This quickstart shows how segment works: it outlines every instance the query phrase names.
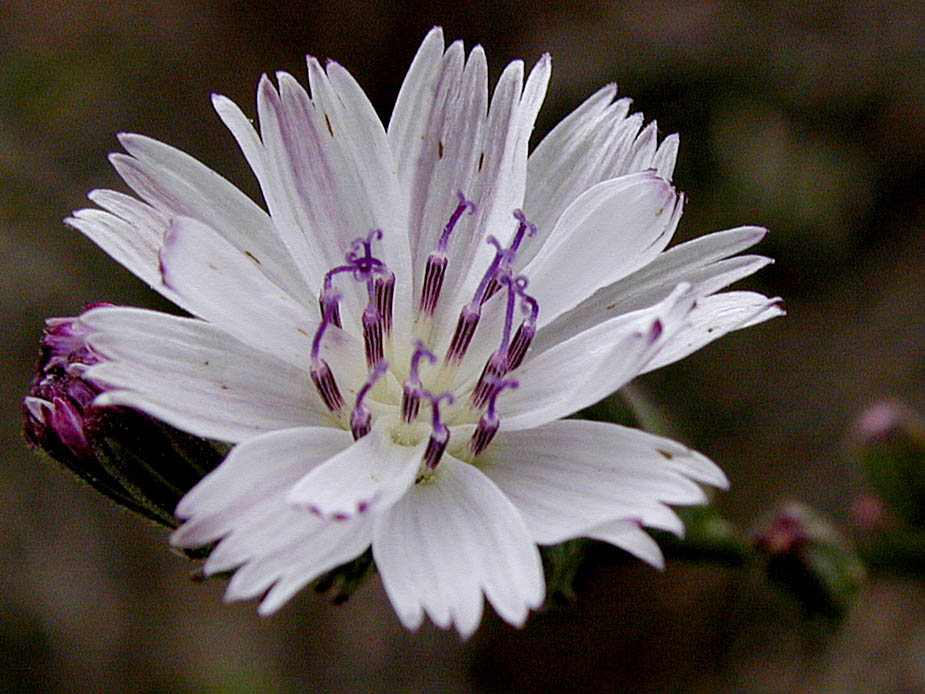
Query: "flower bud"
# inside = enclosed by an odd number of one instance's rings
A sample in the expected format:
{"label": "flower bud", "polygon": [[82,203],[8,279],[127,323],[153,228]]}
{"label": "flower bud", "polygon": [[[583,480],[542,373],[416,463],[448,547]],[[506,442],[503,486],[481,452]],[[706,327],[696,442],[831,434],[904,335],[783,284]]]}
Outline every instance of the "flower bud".
{"label": "flower bud", "polygon": [[27,439],[100,492],[124,507],[169,527],[176,527],[173,511],[180,498],[221,461],[226,451],[223,445],[183,433],[135,410],[123,407],[96,407],[92,402],[104,389],[85,377],[88,368],[100,361],[87,346],[87,331],[77,318],[53,318],[47,320],[33,379],[23,405],[24,432]]}
{"label": "flower bud", "polygon": [[859,456],[873,490],[882,501],[891,516],[903,523],[925,527],[925,421],[916,413],[896,402],[888,401],[874,405],[862,414],[856,427]]}
{"label": "flower bud", "polygon": [[783,504],[769,519],[754,537],[754,547],[766,561],[766,568],[769,579],[791,593],[801,604],[807,614],[840,617],[844,615],[865,576],[864,568],[847,539],[809,507],[802,503],[791,501]]}

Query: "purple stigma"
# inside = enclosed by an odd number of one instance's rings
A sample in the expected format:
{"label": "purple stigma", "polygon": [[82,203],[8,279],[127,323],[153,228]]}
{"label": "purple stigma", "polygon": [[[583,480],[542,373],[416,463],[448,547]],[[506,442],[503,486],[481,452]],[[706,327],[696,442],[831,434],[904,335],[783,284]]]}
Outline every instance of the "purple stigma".
{"label": "purple stigma", "polygon": [[516,389],[519,385],[516,380],[503,381],[497,378],[492,385],[492,393],[488,400],[488,409],[481,417],[469,443],[469,448],[474,456],[478,456],[492,441],[500,426],[500,419],[496,412],[496,401],[499,394],[506,388]]}
{"label": "purple stigma", "polygon": [[370,373],[366,382],[357,395],[355,406],[351,413],[350,420],[351,431],[355,441],[368,434],[371,428],[371,414],[369,410],[363,403],[364,400],[369,391],[388,369],[388,363],[384,361],[380,361]]}
{"label": "purple stigma", "polygon": [[439,409],[440,402],[445,399],[451,405],[454,401],[454,396],[449,391],[436,396],[426,390],[423,394],[431,400],[432,418],[432,433],[423,457],[424,464],[431,470],[435,469],[441,458],[449,442],[450,434],[448,427],[441,421]]}
{"label": "purple stigma", "polygon": [[499,279],[501,274],[505,269],[509,269],[523,240],[525,235],[532,237],[536,234],[537,229],[536,225],[527,220],[523,212],[519,209],[514,209],[513,216],[517,219],[519,223],[513,239],[505,254],[501,270],[497,272],[485,290],[481,300],[483,304],[495,294],[500,289],[501,285]]}
{"label": "purple stigma", "polygon": [[513,253],[517,252],[525,234],[530,237],[533,237],[537,231],[536,225],[526,219],[526,217],[521,209],[514,209],[513,216],[518,220],[519,225],[509,249]]}
{"label": "purple stigma", "polygon": [[[350,249],[345,256],[346,263],[365,268],[367,272],[373,265],[382,265],[382,262],[373,256],[372,251],[372,241],[383,239],[383,233],[381,229],[375,228],[370,230],[366,237],[360,237],[351,242]],[[364,256],[358,256],[360,250],[364,250]]]}
{"label": "purple stigma", "polygon": [[402,419],[406,424],[413,421],[418,417],[421,396],[425,392],[420,379],[419,373],[420,359],[425,358],[433,364],[437,361],[436,356],[419,340],[416,344],[416,350],[412,356],[409,376],[404,385],[401,408]]}
{"label": "purple stigma", "polygon": [[445,252],[449,237],[463,213],[467,210],[470,215],[476,212],[477,208],[475,203],[466,199],[462,191],[457,189],[456,193],[459,203],[457,207],[451,215],[449,220],[442,232],[437,247],[438,252]]}
{"label": "purple stigma", "polygon": [[319,359],[321,345],[324,334],[328,325],[334,323],[334,317],[338,312],[338,306],[339,302],[342,297],[340,293],[335,290],[326,289],[321,295],[320,300],[322,316],[322,320],[313,338],[311,357],[313,363]]}
{"label": "purple stigma", "polygon": [[313,339],[311,357],[310,376],[322,400],[328,409],[335,415],[339,415],[345,404],[328,363],[320,356],[320,351],[324,334],[328,325],[334,322],[333,317],[337,311],[340,294],[334,290],[322,292],[321,302],[322,308],[322,320]]}

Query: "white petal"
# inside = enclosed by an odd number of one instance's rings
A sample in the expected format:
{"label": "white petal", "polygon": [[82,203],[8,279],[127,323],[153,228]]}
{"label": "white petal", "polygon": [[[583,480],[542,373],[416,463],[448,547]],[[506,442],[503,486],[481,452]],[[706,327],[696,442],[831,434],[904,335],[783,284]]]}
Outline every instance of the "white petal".
{"label": "white petal", "polygon": [[[466,191],[479,206],[473,225],[465,227],[454,237],[449,249],[450,260],[444,290],[452,306],[470,299],[495,253],[494,247],[484,243],[487,235],[495,235],[503,243],[516,230],[517,224],[512,211],[523,207],[529,138],[550,77],[551,61],[546,54],[537,63],[523,84],[523,62],[514,60],[503,72],[493,94],[486,125],[481,168],[472,192]],[[442,312],[447,326],[452,329],[457,317],[451,312]]]}
{"label": "white petal", "polygon": [[392,439],[392,430],[396,424],[387,417],[379,417],[368,434],[340,453],[307,474],[293,486],[287,497],[290,504],[309,509],[321,517],[338,520],[348,518],[390,505],[413,484],[427,443],[427,438],[414,447],[397,444]]}
{"label": "white petal", "polygon": [[441,28],[435,27],[428,32],[417,53],[401,86],[388,127],[388,138],[396,162],[400,169],[400,178],[409,189],[407,182],[413,175],[423,143],[428,139],[423,134],[439,90],[438,81],[441,73],[444,50],[444,40]]}
{"label": "white petal", "polygon": [[[687,505],[704,503],[707,497],[693,479],[721,474],[711,462],[671,441],[613,424],[576,420],[560,420],[528,431],[500,432],[480,458],[485,472],[513,502],[522,513],[537,543],[550,544],[587,535],[590,529],[612,520],[634,520],[642,524],[677,529],[677,521],[665,504]],[[672,460],[682,461],[696,473],[691,475],[682,464]]]}
{"label": "white petal", "polygon": [[325,523],[308,512],[281,507],[273,509],[274,517],[286,523],[281,525],[272,547],[268,549],[261,545],[257,537],[252,545],[253,555],[233,576],[226,592],[226,600],[242,600],[259,596],[269,589],[258,609],[259,615],[266,616],[276,611],[297,592],[324,573],[359,556],[369,546],[371,534],[370,522],[366,519],[344,523]]}
{"label": "white petal", "polygon": [[694,302],[687,285],[681,285],[666,299],[653,307],[612,318],[540,353],[532,352],[525,363],[512,374],[519,384],[517,389],[505,392],[497,402],[504,429],[528,429],[568,415],[594,403],[618,389],[634,378],[656,353],[681,327]]}
{"label": "white petal", "polygon": [[267,431],[303,426],[329,426],[332,420],[315,392],[307,373],[265,354],[257,352],[203,321],[176,317],[142,309],[100,308],[84,314],[80,321],[93,331],[88,340],[91,349],[105,360],[88,371],[88,377],[115,389],[100,396],[97,404],[130,406],[145,411],[179,428],[197,435],[229,441],[242,441]]}
{"label": "white petal", "polygon": [[360,86],[345,68],[331,60],[323,72],[317,60],[309,57],[308,66],[313,98],[316,104],[325,110],[334,133],[331,141],[337,145],[353,178],[342,199],[342,203],[361,209],[368,208],[369,214],[353,232],[353,237],[364,236],[371,228],[382,228],[384,235],[379,256],[396,275],[395,298],[396,326],[407,326],[411,318],[410,303],[412,290],[410,245],[407,235],[408,225],[396,168],[385,130],[375,110]]}
{"label": "white petal", "polygon": [[607,542],[620,548],[660,570],[664,570],[664,557],[659,546],[651,536],[643,530],[634,522],[620,520],[610,522],[597,527],[587,534],[591,538]]}
{"label": "white petal", "polygon": [[677,132],[666,137],[659,146],[653,159],[652,165],[656,170],[659,176],[668,180],[672,180],[674,170],[679,147],[679,137]]}
{"label": "white petal", "polygon": [[315,467],[352,444],[350,433],[338,428],[305,427],[275,431],[256,437],[236,446],[221,465],[200,481],[179,503],[176,510],[176,516],[189,520],[172,535],[171,542],[177,546],[188,547],[198,546],[218,539],[233,529],[239,527],[242,514],[269,497],[282,495],[293,484]]}
{"label": "white petal", "polygon": [[681,244],[659,255],[648,265],[602,289],[574,309],[562,314],[538,332],[533,349],[540,351],[594,326],[610,317],[644,308],[665,299],[678,284],[685,282],[690,283],[692,295],[707,296],[760,269],[772,261],[761,256],[728,257],[759,241],[767,231],[756,227],[743,227],[712,234]]}
{"label": "white petal", "polygon": [[643,172],[600,183],[583,194],[563,213],[549,238],[537,255],[523,270],[530,282],[530,292],[540,304],[539,325],[544,325],[604,287],[651,261],[667,244],[674,230],[675,216],[679,206],[679,198],[670,184],[649,172]]}
{"label": "white petal", "polygon": [[175,217],[168,230],[160,256],[164,283],[181,296],[196,315],[216,325],[243,342],[297,366],[305,364],[318,323],[318,306],[313,300],[310,307],[298,302],[265,275],[259,260],[238,250],[207,225],[187,217]]}
{"label": "white petal", "polygon": [[264,188],[270,183],[266,168],[266,154],[261,141],[252,123],[236,104],[228,98],[218,94],[212,94],[213,107],[223,122],[232,134],[256,177],[266,197],[266,192]]}
{"label": "white petal", "polygon": [[772,299],[754,292],[737,291],[723,293],[699,299],[695,307],[691,312],[684,327],[665,343],[646,366],[644,372],[651,371],[679,360],[700,349],[711,342],[732,331],[752,326],[784,314],[779,298]]}
{"label": "white petal", "polygon": [[218,174],[183,152],[153,139],[135,134],[121,134],[119,140],[132,157],[116,154],[110,158],[120,174],[139,195],[167,216],[182,215],[194,218],[219,231],[232,245],[257,257],[267,275],[291,292],[303,292],[306,286],[278,237],[270,217],[242,192]]}
{"label": "white petal", "polygon": [[[174,219],[166,235],[161,253],[161,265],[164,281],[193,313],[211,322],[259,352],[266,352],[301,369],[307,366],[317,326],[318,307],[313,300],[309,308],[295,300],[261,273],[261,266],[251,257],[238,251],[208,227],[192,219],[180,217]],[[363,346],[356,338],[335,326],[327,326],[321,348],[321,355],[328,363],[342,389],[355,392],[366,380],[367,372],[364,365]]]}
{"label": "white petal", "polygon": [[670,181],[677,149],[677,136],[669,136],[656,151],[657,127],[654,122],[640,131],[643,121],[642,113],[628,116],[630,100],[625,98],[611,103],[616,93],[616,85],[609,85],[593,95],[554,128],[535,149],[529,160],[527,193],[524,208],[527,215],[538,227],[538,234],[522,249],[517,265],[522,268],[536,253],[548,237],[562,213],[577,197],[600,182],[652,168],[663,178]]}
{"label": "white petal", "polygon": [[284,243],[298,263],[310,286],[320,287],[325,273],[340,263],[347,243],[358,235],[357,230],[349,228],[339,207],[339,196],[335,193],[338,180],[344,174],[334,167],[324,150],[324,143],[310,99],[294,78],[280,74],[280,92],[265,75],[258,86],[258,108],[261,136],[266,153],[266,173],[271,180],[264,191],[273,219],[278,220]]}
{"label": "white petal", "polygon": [[[471,198],[475,195],[483,146],[488,98],[487,67],[484,53],[480,47],[474,48],[464,66],[462,44],[454,43],[446,54],[429,115],[421,117],[427,128],[421,132],[421,149],[414,168],[406,167],[409,229],[415,265],[416,285],[420,285],[427,257],[436,247],[442,231],[458,203],[454,190],[459,190]],[[450,249],[467,248],[475,231],[477,217],[466,213],[458,222],[450,239]],[[454,264],[453,268],[456,273],[461,269]],[[419,288],[414,303],[419,302]]]}
{"label": "white petal", "polygon": [[[371,523],[360,519],[343,528],[329,525],[324,531],[324,535],[313,535],[311,543],[301,538],[292,544],[292,552],[295,556],[295,562],[283,551],[275,558],[260,562],[263,566],[254,565],[254,571],[278,570],[281,576],[260,604],[258,614],[268,617],[306,585],[326,572],[356,558],[369,547],[371,540]],[[284,564],[284,570],[275,568]],[[249,565],[243,570],[250,570]]]}
{"label": "white petal", "polygon": [[137,224],[135,219],[126,220],[109,212],[91,208],[79,210],[64,220],[68,225],[82,232],[114,259],[151,287],[170,300],[182,305],[174,293],[162,285],[158,264],[158,253],[167,224],[166,220],[160,228],[146,221]]}
{"label": "white petal", "polygon": [[445,455],[432,482],[416,485],[394,505],[375,517],[373,552],[385,589],[402,623],[410,629],[418,628],[425,612],[439,627],[447,628],[453,623],[463,638],[470,636],[477,627],[481,616],[483,592],[498,614],[506,621],[517,626],[523,624],[530,609],[540,606],[544,596],[544,583],[539,554],[519,513],[491,481],[474,467]]}

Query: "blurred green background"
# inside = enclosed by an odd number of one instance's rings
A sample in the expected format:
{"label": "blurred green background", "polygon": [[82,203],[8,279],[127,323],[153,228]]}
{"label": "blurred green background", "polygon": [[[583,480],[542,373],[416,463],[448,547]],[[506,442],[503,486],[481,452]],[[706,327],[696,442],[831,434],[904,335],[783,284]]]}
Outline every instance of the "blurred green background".
{"label": "blurred green background", "polygon": [[140,131],[186,150],[256,195],[256,184],[209,104],[212,91],[230,96],[252,116],[258,76],[283,69],[303,78],[305,52],[336,59],[352,71],[386,119],[405,71],[426,29],[441,23],[448,38],[485,45],[494,79],[510,59],[554,55],[553,81],[533,142],[600,85],[614,81],[664,133],[681,132],[681,151],[675,181],[690,195],[679,238],[748,223],[768,226],[773,232],[757,250],[777,260],[745,285],[785,299],[789,316],[722,340],[683,362],[645,377],[640,383],[674,419],[680,437],[722,464],[734,486],[717,501],[725,514],[747,528],[782,497],[799,497],[844,526],[864,482],[846,443],[851,423],[866,406],[887,395],[925,407],[925,250],[923,182],[925,155],[925,12],[915,2],[735,2],[718,0],[636,3],[485,1],[430,4],[390,1],[322,3],[179,0],[111,3],[98,0],[4,0],[0,5],[0,307],[3,313],[0,522],[0,692],[242,692],[361,691],[420,692],[593,691],[664,692],[925,692],[925,584],[921,579],[873,576],[841,629],[827,631],[803,620],[793,605],[740,569],[676,561],[664,573],[620,561],[585,572],[577,605],[533,616],[523,631],[512,630],[491,615],[467,644],[426,624],[417,635],[403,632],[375,578],[344,606],[334,607],[306,590],[271,620],[257,618],[254,604],[223,605],[221,582],[194,583],[186,560],[171,554],[163,531],[123,512],[28,450],[20,434],[20,410],[45,316],[72,315],[94,300],[164,308],[163,302],[62,221],[96,186],[126,189],[106,161],[120,131]]}

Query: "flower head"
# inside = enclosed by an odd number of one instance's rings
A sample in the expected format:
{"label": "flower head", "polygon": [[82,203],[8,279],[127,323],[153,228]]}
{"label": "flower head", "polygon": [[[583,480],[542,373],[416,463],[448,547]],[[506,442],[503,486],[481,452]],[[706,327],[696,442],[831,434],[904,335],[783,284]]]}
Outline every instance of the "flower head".
{"label": "flower head", "polygon": [[670,183],[678,137],[657,141],[657,131],[607,86],[583,103],[528,154],[528,141],[550,77],[550,58],[544,55],[526,77],[520,60],[506,66],[489,100],[485,55],[479,46],[466,55],[461,42],[445,47],[440,29],[428,33],[405,79],[389,124],[384,128],[362,90],[341,65],[308,60],[310,94],[288,73],[260,80],[257,102],[259,134],[239,108],[219,95],[212,100],[259,180],[266,211],[201,163],[168,146],[138,135],[120,136],[128,154],[113,154],[113,164],[138,197],[97,190],[89,197],[103,209],[78,211],[69,221],[195,319],[123,307],[86,312],[80,322],[99,361],[88,376],[107,388],[95,403],[134,407],[191,433],[236,444],[227,459],[182,499],[175,513],[186,521],[171,538],[181,548],[219,542],[204,566],[207,573],[232,571],[228,599],[263,596],[259,612],[272,613],[309,582],[371,547],[387,594],[404,625],[415,629],[425,616],[467,636],[479,625],[484,596],[505,620],[518,626],[545,597],[538,546],[580,537],[603,538],[657,565],[662,556],[642,526],[681,532],[681,523],[667,505],[703,503],[702,483],[723,487],[727,480],[713,462],[669,440],[612,424],[561,419],[615,391],[637,375],[681,358],[722,334],[778,315],[777,303],[752,292],[716,292],[770,262],[761,256],[732,256],[762,238],[765,230],[742,226],[665,250],[680,219],[684,199]]}

